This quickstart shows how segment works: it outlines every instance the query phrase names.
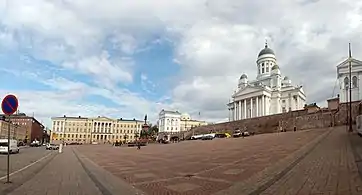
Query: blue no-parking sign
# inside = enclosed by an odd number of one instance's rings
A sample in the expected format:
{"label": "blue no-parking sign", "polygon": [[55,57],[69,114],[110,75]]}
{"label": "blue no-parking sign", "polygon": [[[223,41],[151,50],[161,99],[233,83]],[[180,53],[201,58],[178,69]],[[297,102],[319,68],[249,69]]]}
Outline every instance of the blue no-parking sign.
{"label": "blue no-parking sign", "polygon": [[17,111],[18,107],[18,100],[16,96],[11,94],[6,96],[5,96],[1,104],[2,110],[5,115],[11,115],[15,113]]}

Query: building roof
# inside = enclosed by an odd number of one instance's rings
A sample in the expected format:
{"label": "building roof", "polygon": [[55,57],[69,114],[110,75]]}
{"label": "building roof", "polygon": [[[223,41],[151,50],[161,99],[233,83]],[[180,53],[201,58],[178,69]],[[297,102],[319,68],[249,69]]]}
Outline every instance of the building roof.
{"label": "building roof", "polygon": [[[31,119],[35,122],[37,123],[41,126],[43,126],[43,124],[41,123],[35,118],[31,116],[27,116],[27,115],[23,113],[18,113],[20,114],[16,114],[10,115],[10,118],[14,118],[15,119],[20,118]],[[2,114],[0,114],[0,117],[6,117],[6,115]]]}
{"label": "building roof", "polygon": [[240,77],[240,79],[245,79],[243,78],[247,79],[248,78],[246,74],[242,74]]}
{"label": "building roof", "polygon": [[274,51],[272,49],[268,48],[268,46],[266,42],[265,44],[265,48],[263,49],[259,52],[258,57],[259,57],[266,54],[270,54],[275,55]]}
{"label": "building roof", "polygon": [[272,70],[279,69],[279,66],[275,64],[271,69]]}
{"label": "building roof", "polygon": [[177,114],[181,115],[181,113],[177,111],[171,111],[162,109],[160,113],[162,113],[162,112],[166,114]]}
{"label": "building roof", "polygon": [[129,122],[135,121],[139,122],[143,122],[143,120],[139,120],[134,118],[132,119],[128,119],[122,118],[116,119],[105,117],[97,116],[99,117],[82,117],[80,116],[76,117],[72,116],[68,116],[64,115],[63,117],[53,117],[51,118],[52,120],[57,119],[86,119],[93,120],[99,118],[107,118],[107,119],[120,121]]}

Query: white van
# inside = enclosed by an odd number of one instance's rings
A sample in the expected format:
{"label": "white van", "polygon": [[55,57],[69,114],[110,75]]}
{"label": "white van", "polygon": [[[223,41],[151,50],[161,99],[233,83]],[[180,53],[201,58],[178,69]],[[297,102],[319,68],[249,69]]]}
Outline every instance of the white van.
{"label": "white van", "polygon": [[[8,139],[0,139],[0,153],[8,153]],[[19,148],[17,144],[17,140],[11,139],[10,140],[10,153],[19,153]]]}

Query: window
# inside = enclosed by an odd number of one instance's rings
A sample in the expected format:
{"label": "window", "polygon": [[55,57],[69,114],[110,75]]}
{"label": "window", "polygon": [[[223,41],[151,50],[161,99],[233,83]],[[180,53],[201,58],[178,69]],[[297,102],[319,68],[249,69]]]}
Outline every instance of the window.
{"label": "window", "polygon": [[349,81],[348,77],[345,77],[344,82],[345,89],[348,89],[349,87]]}
{"label": "window", "polygon": [[357,88],[357,82],[358,80],[356,76],[353,76],[352,79],[352,86],[353,88]]}

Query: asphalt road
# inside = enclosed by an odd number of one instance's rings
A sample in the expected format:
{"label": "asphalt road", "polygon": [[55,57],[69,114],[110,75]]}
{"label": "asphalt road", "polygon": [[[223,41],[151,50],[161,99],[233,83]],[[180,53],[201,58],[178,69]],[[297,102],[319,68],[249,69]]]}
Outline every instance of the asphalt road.
{"label": "asphalt road", "polygon": [[[11,173],[20,169],[36,161],[49,154],[50,153],[59,152],[57,151],[52,151],[46,150],[44,146],[40,147],[35,147],[21,148],[19,153],[17,154],[11,154],[10,157],[10,173]],[[7,154],[0,154],[0,177],[6,176],[7,170]]]}

